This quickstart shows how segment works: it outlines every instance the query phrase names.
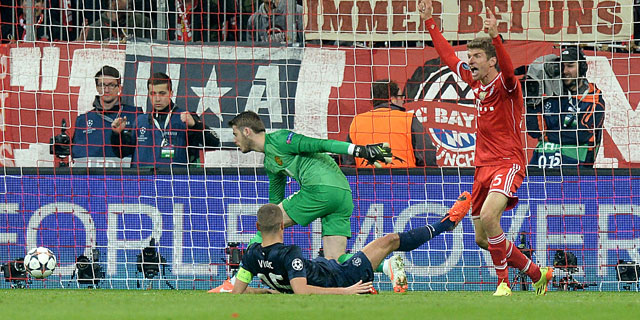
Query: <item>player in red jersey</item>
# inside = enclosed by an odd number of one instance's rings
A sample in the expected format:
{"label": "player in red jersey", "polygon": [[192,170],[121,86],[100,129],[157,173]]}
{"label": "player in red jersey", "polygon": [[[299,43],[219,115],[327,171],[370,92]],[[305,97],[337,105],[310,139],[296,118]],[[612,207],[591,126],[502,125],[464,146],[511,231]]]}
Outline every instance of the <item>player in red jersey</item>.
{"label": "player in red jersey", "polygon": [[439,31],[432,17],[432,0],[419,0],[418,9],[435,47],[442,60],[450,69],[471,86],[475,99],[477,121],[475,171],[472,193],[472,215],[477,245],[490,252],[498,278],[498,287],[494,296],[511,296],[507,266],[513,266],[527,273],[532,280],[538,295],[544,295],[547,290],[547,285],[552,276],[553,268],[539,267],[523,254],[512,242],[507,240],[500,224],[502,213],[515,207],[519,199],[514,194],[523,181],[525,174],[525,156],[521,140],[521,122],[524,105],[521,87],[515,75],[511,59],[503,46],[497,30],[497,22],[493,13],[487,7],[487,17],[484,22],[485,31],[490,37],[476,38],[467,44],[469,63],[464,62],[458,59],[453,49]]}

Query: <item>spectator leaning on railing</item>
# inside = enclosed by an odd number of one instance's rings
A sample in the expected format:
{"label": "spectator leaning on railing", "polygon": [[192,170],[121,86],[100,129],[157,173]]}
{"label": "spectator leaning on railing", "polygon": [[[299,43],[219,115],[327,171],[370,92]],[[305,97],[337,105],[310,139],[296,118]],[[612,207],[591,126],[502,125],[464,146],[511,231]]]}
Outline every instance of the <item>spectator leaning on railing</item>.
{"label": "spectator leaning on railing", "polygon": [[129,0],[109,0],[108,5],[108,10],[104,10],[95,22],[89,25],[85,25],[83,29],[76,40],[81,41],[85,40],[96,41],[104,41],[115,40],[125,42],[129,39],[136,38],[148,38],[146,39],[156,38],[156,30],[152,28],[152,24],[150,19],[141,13],[130,11]]}
{"label": "spectator leaning on railing", "polygon": [[170,77],[163,73],[154,73],[148,80],[147,85],[152,108],[150,113],[139,115],[130,127],[126,125],[127,117],[116,118],[112,124],[113,131],[111,139],[115,154],[121,157],[133,155],[131,167],[155,167],[184,166],[188,165],[188,148],[211,144],[220,145],[217,136],[213,139],[204,137],[213,133],[209,132],[197,116],[175,105],[172,100],[172,86]]}
{"label": "spectator leaning on railing", "polygon": [[[284,43],[287,42],[286,36],[287,34],[287,1],[296,1],[294,0],[263,0],[263,2],[249,19],[248,26],[249,39],[256,42]],[[295,14],[295,23],[294,30],[297,35],[296,37],[298,42],[303,42],[303,22],[302,18],[303,12],[303,7],[296,4],[296,12],[291,14]]]}

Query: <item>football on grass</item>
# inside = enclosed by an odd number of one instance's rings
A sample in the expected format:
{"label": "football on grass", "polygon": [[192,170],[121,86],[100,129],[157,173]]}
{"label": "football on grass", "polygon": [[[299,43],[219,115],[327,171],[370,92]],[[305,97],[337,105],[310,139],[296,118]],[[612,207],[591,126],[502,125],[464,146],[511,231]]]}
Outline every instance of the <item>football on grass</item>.
{"label": "football on grass", "polygon": [[41,247],[30,249],[24,259],[24,265],[27,271],[33,278],[42,279],[47,277],[52,274],[57,264],[56,258],[52,251],[47,248]]}

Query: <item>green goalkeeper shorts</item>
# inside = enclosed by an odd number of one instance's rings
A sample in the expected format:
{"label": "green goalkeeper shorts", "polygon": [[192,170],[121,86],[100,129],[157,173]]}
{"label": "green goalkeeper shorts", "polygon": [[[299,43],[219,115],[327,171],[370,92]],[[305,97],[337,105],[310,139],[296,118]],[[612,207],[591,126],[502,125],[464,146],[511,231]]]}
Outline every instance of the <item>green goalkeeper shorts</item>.
{"label": "green goalkeeper shorts", "polygon": [[320,217],[322,225],[322,236],[340,236],[351,237],[351,227],[350,220],[354,207],[352,199],[351,191],[329,186],[305,186],[299,191],[291,195],[282,202],[283,207],[288,216],[297,224],[304,226],[308,225]]}

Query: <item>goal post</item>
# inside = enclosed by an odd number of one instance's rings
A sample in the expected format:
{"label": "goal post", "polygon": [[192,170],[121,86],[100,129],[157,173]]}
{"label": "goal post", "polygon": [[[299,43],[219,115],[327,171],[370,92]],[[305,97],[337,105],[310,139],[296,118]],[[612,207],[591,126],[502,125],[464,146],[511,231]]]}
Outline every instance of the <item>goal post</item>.
{"label": "goal post", "polygon": [[[303,42],[288,29],[264,42],[249,37],[247,3],[236,9],[216,9],[225,22],[207,26],[215,41],[178,41],[176,27],[180,14],[175,1],[162,0],[152,6],[127,10],[150,18],[157,38],[128,37],[122,41],[53,41],[16,39],[0,46],[1,115],[0,236],[0,264],[9,265],[32,248],[44,245],[56,254],[58,266],[51,277],[28,284],[34,288],[86,287],[97,283],[79,282],[78,258],[83,255],[105,272],[98,284],[104,288],[210,289],[231,275],[227,250],[232,242],[244,248],[255,232],[256,210],[268,201],[268,179],[259,153],[242,154],[235,145],[228,121],[242,111],[257,111],[269,132],[283,129],[318,138],[345,140],[355,115],[371,110],[371,82],[387,78],[398,83],[406,97],[404,107],[418,118],[434,148],[436,166],[407,169],[358,169],[342,166],[353,194],[352,236],[347,246],[353,253],[379,236],[437,222],[463,191],[472,191],[477,117],[472,89],[442,63],[420,23],[414,1],[302,1],[303,13],[285,15],[288,26],[303,20]],[[518,192],[519,206],[504,213],[501,223],[509,240],[531,254],[535,262],[545,266],[560,265],[554,284],[559,289],[591,284],[590,290],[637,290],[637,281],[621,276],[620,268],[640,262],[638,229],[640,174],[639,128],[640,56],[633,48],[634,7],[631,0],[605,1],[510,1],[460,1],[450,6],[434,0],[437,23],[461,60],[468,59],[464,42],[484,34],[481,27],[487,4],[498,12],[499,28],[519,78],[543,55],[560,55],[561,45],[580,44],[586,57],[586,78],[600,89],[605,103],[601,142],[595,160],[595,169],[572,166],[542,169],[531,166]],[[138,167],[133,159],[82,158],[50,153],[50,143],[65,130],[70,140],[97,128],[76,128],[77,117],[92,111],[101,95],[94,75],[108,64],[121,74],[120,102],[141,108],[145,116],[152,113],[147,82],[156,71],[170,76],[174,105],[197,115],[222,145],[198,151],[198,162],[183,163],[181,168]],[[489,253],[476,247],[471,219],[465,219],[454,232],[446,233],[414,251],[404,254],[411,290],[494,290],[496,278]],[[321,226],[318,220],[307,227],[296,226],[285,231],[285,242],[299,245],[308,258],[316,257],[321,247]],[[522,138],[528,161],[541,141],[527,133],[524,118]],[[145,247],[156,254],[158,271],[138,261]],[[576,256],[576,269],[556,258],[559,251]],[[18,15],[0,24],[13,30],[23,28]],[[376,276],[376,287],[391,289],[384,276]],[[287,196],[299,190],[296,181],[288,181]],[[80,147],[112,147],[93,141]],[[3,6],[12,16],[20,11],[14,6]],[[92,19],[101,15],[99,7],[91,7]],[[152,124],[143,124],[135,130],[153,130]],[[13,281],[0,282],[0,288],[9,288]],[[34,7],[41,1],[27,0]]]}

